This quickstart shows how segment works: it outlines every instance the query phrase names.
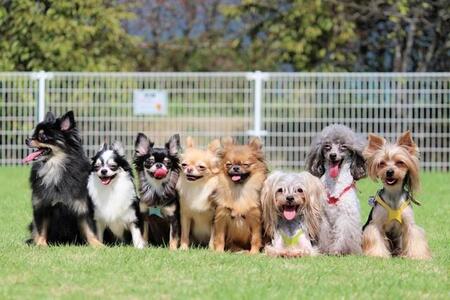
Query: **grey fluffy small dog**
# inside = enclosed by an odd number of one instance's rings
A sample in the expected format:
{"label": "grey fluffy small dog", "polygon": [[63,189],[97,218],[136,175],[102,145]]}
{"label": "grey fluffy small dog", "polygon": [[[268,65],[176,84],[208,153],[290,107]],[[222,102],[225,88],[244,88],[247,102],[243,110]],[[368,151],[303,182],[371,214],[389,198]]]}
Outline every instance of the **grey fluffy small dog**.
{"label": "grey fluffy small dog", "polygon": [[361,254],[361,238],[362,234],[360,220],[360,212],[359,201],[357,196],[355,182],[366,175],[366,168],[364,159],[362,153],[366,143],[365,139],[356,135],[351,129],[346,126],[338,124],[334,124],[325,128],[315,139],[307,156],[307,168],[313,175],[320,177],[325,186],[327,194],[326,202],[324,205],[325,211],[325,215],[332,229],[326,231],[322,231],[320,237],[321,252],[335,255],[356,254]]}

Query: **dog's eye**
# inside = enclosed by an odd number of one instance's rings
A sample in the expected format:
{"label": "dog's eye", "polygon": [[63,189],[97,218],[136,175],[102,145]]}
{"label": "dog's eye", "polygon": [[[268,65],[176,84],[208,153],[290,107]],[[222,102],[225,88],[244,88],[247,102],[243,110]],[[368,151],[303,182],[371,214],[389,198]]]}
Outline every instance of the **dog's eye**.
{"label": "dog's eye", "polygon": [[247,163],[245,163],[241,165],[245,168],[247,168],[251,165]]}
{"label": "dog's eye", "polygon": [[345,145],[341,145],[340,148],[342,150],[347,150],[347,146]]}
{"label": "dog's eye", "polygon": [[47,135],[41,132],[40,131],[38,138],[40,141],[45,142],[49,139],[48,138]]}
{"label": "dog's eye", "polygon": [[189,165],[187,163],[183,163],[181,164],[182,168],[185,168]]}
{"label": "dog's eye", "polygon": [[227,168],[229,168],[233,165],[229,162],[227,162],[226,165]]}
{"label": "dog's eye", "polygon": [[115,164],[110,164],[109,167],[112,171],[116,171],[118,168],[119,167]]}
{"label": "dog's eye", "polygon": [[154,160],[150,159],[148,161],[147,159],[144,163],[144,167],[147,168],[151,168],[152,164],[153,166]]}
{"label": "dog's eye", "polygon": [[379,163],[379,167],[382,168],[386,166],[386,163],[383,161]]}
{"label": "dog's eye", "polygon": [[276,191],[279,193],[282,193],[283,192],[282,188],[280,188]]}
{"label": "dog's eye", "polygon": [[331,145],[326,144],[325,146],[324,144],[324,150],[328,151],[331,150]]}
{"label": "dog's eye", "polygon": [[199,164],[198,169],[202,171],[206,169],[206,167],[202,165],[200,165]]}
{"label": "dog's eye", "polygon": [[396,166],[401,167],[405,166],[405,163],[402,161],[398,161],[394,164],[396,164]]}
{"label": "dog's eye", "polygon": [[297,190],[298,193],[303,193],[303,189],[300,188],[298,189]]}

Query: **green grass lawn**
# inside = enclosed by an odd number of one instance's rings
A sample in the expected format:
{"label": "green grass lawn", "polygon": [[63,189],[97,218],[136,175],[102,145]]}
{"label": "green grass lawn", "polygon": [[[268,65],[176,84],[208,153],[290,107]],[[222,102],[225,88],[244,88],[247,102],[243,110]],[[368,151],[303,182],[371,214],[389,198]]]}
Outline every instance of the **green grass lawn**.
{"label": "green grass lawn", "polygon": [[[369,298],[387,299],[418,298],[450,299],[450,286],[448,280],[450,261],[449,233],[450,191],[450,173],[423,173],[423,192],[417,197],[424,205],[415,209],[417,223],[425,228],[434,257],[432,261],[415,261],[397,258],[393,259],[382,259],[362,257],[323,257],[292,259],[268,258],[263,255],[251,256],[240,254],[218,254],[205,250],[197,250],[171,252],[161,248],[151,248],[141,251],[128,247],[97,249],[86,247],[59,247],[41,248],[26,246],[23,241],[28,237],[26,227],[31,218],[30,190],[28,186],[28,168],[0,168],[1,196],[0,207],[0,298],[104,298],[221,298],[244,299],[273,298],[283,299],[292,298],[356,298],[360,299]],[[367,197],[376,191],[378,185],[366,179],[358,183],[364,222],[368,214]]]}

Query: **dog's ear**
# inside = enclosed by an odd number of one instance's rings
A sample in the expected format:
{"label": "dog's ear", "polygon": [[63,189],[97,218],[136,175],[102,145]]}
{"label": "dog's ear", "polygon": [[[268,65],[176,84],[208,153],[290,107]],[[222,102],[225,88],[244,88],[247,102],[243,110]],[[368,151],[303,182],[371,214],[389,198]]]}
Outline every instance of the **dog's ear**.
{"label": "dog's ear", "polygon": [[366,162],[361,152],[358,151],[354,151],[352,155],[352,161],[350,167],[350,172],[354,180],[358,180],[366,176],[367,174],[366,166]]}
{"label": "dog's ear", "polygon": [[386,141],[384,138],[377,135],[373,134],[370,133],[368,137],[368,144],[364,151],[364,156],[366,159],[370,156],[371,156],[377,151],[383,148],[386,142]]}
{"label": "dog's ear", "polygon": [[209,151],[214,154],[218,154],[217,153],[220,149],[221,148],[221,144],[219,139],[215,139],[209,143],[207,149]]}
{"label": "dog's ear", "polygon": [[50,112],[47,112],[45,118],[45,122],[52,123],[56,120],[55,116],[52,112],[48,111]]}
{"label": "dog's ear", "polygon": [[190,136],[189,135],[186,139],[186,148],[193,148],[195,147],[195,143],[192,137]]}
{"label": "dog's ear", "polygon": [[262,148],[262,142],[260,138],[256,137],[255,137],[251,139],[250,140],[248,144],[250,147],[256,151],[260,151]]}
{"label": "dog's ear", "polygon": [[410,131],[406,131],[399,137],[397,141],[397,145],[406,149],[411,155],[416,156],[418,152],[418,148],[416,144],[413,140],[412,135]]}
{"label": "dog's ear", "polygon": [[319,236],[322,217],[322,204],[325,200],[325,188],[323,184],[320,179],[307,172],[303,172],[298,175],[304,176],[306,184],[304,192],[306,200],[304,218],[305,216],[305,222],[308,228],[308,231],[311,238],[316,241],[318,240]]}
{"label": "dog's ear", "polygon": [[98,151],[98,152],[103,151],[109,150],[108,149],[108,143],[105,141],[100,147]]}
{"label": "dog's ear", "polygon": [[281,172],[274,172],[268,176],[263,185],[261,192],[261,202],[262,214],[264,233],[267,237],[273,238],[274,233],[276,229],[277,223],[277,215],[274,201],[275,201],[274,197],[275,193],[274,189],[276,184],[278,180],[282,174]]}
{"label": "dog's ear", "polygon": [[211,156],[212,165],[211,170],[213,174],[216,174],[220,172],[220,158],[219,160],[221,153],[221,144],[219,139],[215,139],[209,143],[207,147],[207,152],[209,152]]}
{"label": "dog's ear", "polygon": [[179,134],[174,134],[176,135],[171,136],[169,140],[166,144],[165,146],[169,151],[170,155],[175,156],[177,155],[181,147],[180,146],[180,138]]}
{"label": "dog's ear", "polygon": [[152,141],[148,139],[146,135],[142,133],[138,133],[135,143],[135,155],[138,156],[143,156],[149,153],[151,148],[153,147],[153,143]]}
{"label": "dog's ear", "polygon": [[123,146],[121,142],[119,141],[114,141],[112,145],[111,146],[112,150],[114,151],[120,156],[124,157],[125,155],[125,151]]}
{"label": "dog's ear", "polygon": [[221,142],[224,148],[225,147],[229,147],[233,145],[234,145],[234,139],[231,137],[226,137],[222,138]]}
{"label": "dog's ear", "polygon": [[59,124],[61,131],[68,131],[76,127],[73,111],[69,111],[61,117],[60,120]]}
{"label": "dog's ear", "polygon": [[307,154],[306,161],[306,169],[313,175],[317,177],[321,177],[325,172],[324,163],[325,159],[322,153],[322,148],[321,143],[316,142],[318,141],[313,141],[310,150]]}

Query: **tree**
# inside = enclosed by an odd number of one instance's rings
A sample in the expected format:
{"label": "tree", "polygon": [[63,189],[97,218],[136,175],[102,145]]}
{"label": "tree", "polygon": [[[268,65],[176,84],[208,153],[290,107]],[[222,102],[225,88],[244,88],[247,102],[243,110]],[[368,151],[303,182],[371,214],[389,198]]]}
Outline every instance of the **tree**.
{"label": "tree", "polygon": [[265,70],[270,70],[283,68],[283,64],[288,69],[297,71],[332,70],[349,70],[356,56],[347,50],[349,45],[354,39],[354,24],[346,20],[342,5],[330,1],[312,0],[282,0],[278,1],[262,0],[243,0],[240,4],[226,6],[224,10],[227,16],[242,24],[236,38],[236,49],[242,53],[248,53],[254,64],[254,68]]}
{"label": "tree", "polygon": [[344,6],[349,19],[356,24],[355,30],[358,36],[357,47],[353,50],[358,56],[358,63],[353,70],[360,71],[392,71],[399,72],[422,71],[448,71],[450,67],[450,6],[448,0],[402,0],[398,1],[392,0],[343,0],[334,0]]}
{"label": "tree", "polygon": [[138,2],[135,12],[138,17],[135,21],[127,22],[127,28],[129,32],[142,36],[144,41],[141,45],[141,49],[144,55],[143,59],[139,65],[139,70],[174,71],[214,71],[246,69],[250,67],[243,58],[231,46],[232,40],[227,37],[230,30],[230,21],[224,17],[221,11],[222,0],[199,0],[195,1],[183,0],[159,0],[143,1]]}
{"label": "tree", "polygon": [[5,71],[9,70],[24,71],[38,70],[67,71],[117,71],[134,70],[136,66],[136,60],[131,58],[135,51],[138,40],[127,33],[122,26],[121,21],[134,17],[125,4],[120,4],[115,1],[97,0],[86,1],[82,0],[2,0],[0,8],[0,70]]}

